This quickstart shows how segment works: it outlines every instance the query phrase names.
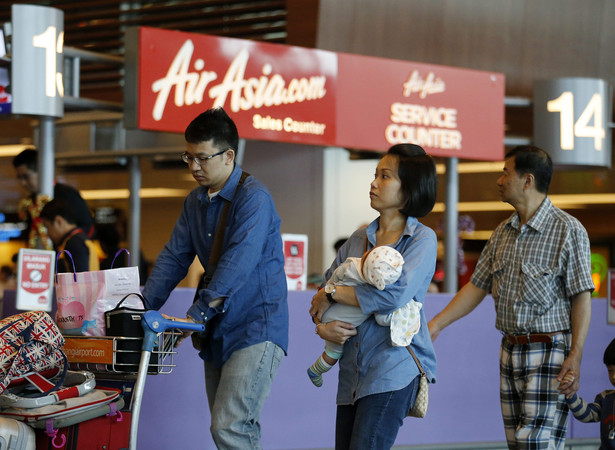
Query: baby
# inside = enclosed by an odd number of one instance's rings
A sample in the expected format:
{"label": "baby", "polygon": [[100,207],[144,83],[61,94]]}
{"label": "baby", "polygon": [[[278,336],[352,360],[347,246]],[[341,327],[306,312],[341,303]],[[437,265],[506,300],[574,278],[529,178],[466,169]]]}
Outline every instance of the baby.
{"label": "baby", "polygon": [[[397,250],[388,246],[378,246],[368,251],[360,258],[350,257],[337,267],[326,284],[325,291],[336,285],[351,286],[368,283],[382,291],[386,286],[395,283],[401,275],[404,262],[403,257]],[[407,304],[389,314],[375,314],[375,320],[379,325],[390,327],[392,346],[408,346],[420,327],[420,317],[419,312],[422,305],[411,299]],[[315,363],[308,370],[308,375],[313,384],[319,387],[322,385],[322,374],[330,370],[341,357],[343,353],[343,346],[326,340],[325,350]],[[322,317],[322,323],[338,320],[350,323],[357,328],[369,315],[363,313],[359,307],[335,303],[329,307]]]}

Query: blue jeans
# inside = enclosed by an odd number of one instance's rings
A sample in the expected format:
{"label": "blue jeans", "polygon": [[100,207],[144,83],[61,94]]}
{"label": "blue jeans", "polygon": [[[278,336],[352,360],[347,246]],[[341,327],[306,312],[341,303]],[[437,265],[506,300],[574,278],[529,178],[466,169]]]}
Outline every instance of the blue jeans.
{"label": "blue jeans", "polygon": [[370,395],[357,400],[354,405],[338,405],[336,423],[336,450],[356,449],[361,450],[373,449],[378,450],[390,449],[393,445],[400,427],[409,410],[414,403],[418,389],[420,376],[414,379],[409,385],[400,390]]}
{"label": "blue jeans", "polygon": [[272,382],[276,374],[284,353],[282,349],[274,343],[267,341],[234,352],[229,360],[219,367],[212,363],[205,361],[205,382],[211,417],[211,433],[217,449],[260,449],[261,430],[259,421],[261,408],[269,394]]}

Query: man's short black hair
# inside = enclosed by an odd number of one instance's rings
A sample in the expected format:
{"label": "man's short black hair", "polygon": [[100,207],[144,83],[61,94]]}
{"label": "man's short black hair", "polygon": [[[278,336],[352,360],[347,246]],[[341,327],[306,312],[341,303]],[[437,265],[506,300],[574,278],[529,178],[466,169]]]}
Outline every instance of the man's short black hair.
{"label": "man's short black hair", "polygon": [[76,216],[72,208],[69,203],[62,199],[56,198],[45,204],[40,214],[40,218],[53,222],[57,216],[63,217],[68,224],[74,225],[77,223]]}
{"label": "man's short black hair", "polygon": [[401,188],[405,201],[404,207],[399,211],[406,216],[418,218],[426,216],[433,208],[436,202],[437,188],[437,175],[434,161],[420,146],[413,144],[397,144],[388,149],[387,154],[395,156],[398,161],[398,175],[401,181]]}
{"label": "man's short black hair", "polygon": [[615,365],[615,339],[613,339],[606,349],[603,357],[603,361],[605,365]]}
{"label": "man's short black hair", "polygon": [[536,188],[540,193],[547,194],[552,176],[553,170],[553,164],[551,158],[548,153],[538,147],[529,145],[522,145],[514,148],[505,155],[506,160],[511,157],[515,157],[515,171],[521,176],[529,173],[533,175],[535,179]]}
{"label": "man's short black hair", "polygon": [[185,130],[185,141],[192,144],[198,144],[212,140],[214,146],[220,150],[231,149],[237,152],[239,141],[238,132],[234,122],[220,106],[216,108],[212,108],[202,113],[194,119],[192,121]]}
{"label": "man's short black hair", "polygon": [[14,168],[24,165],[30,170],[38,173],[38,154],[37,150],[33,149],[26,149],[14,157],[13,162]]}

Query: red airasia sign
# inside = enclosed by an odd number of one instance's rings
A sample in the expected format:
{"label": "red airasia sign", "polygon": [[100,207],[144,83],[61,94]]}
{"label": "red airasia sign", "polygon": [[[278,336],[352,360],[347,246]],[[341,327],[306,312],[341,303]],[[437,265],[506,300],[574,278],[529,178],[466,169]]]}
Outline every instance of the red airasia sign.
{"label": "red airasia sign", "polygon": [[372,150],[384,150],[397,143],[414,143],[422,146],[431,155],[483,160],[502,160],[504,150],[504,78],[502,74],[347,54],[338,54],[337,139],[345,147]]}
{"label": "red airasia sign", "polygon": [[222,106],[235,121],[241,138],[293,142],[320,145],[331,145],[335,140],[335,106],[337,59],[336,53],[267,43],[148,28],[138,28],[138,55],[137,76],[138,93],[136,126],[141,129],[183,133],[190,121],[200,113],[212,107]]}
{"label": "red airasia sign", "polygon": [[481,160],[502,160],[504,151],[504,75],[497,73],[338,53],[298,47],[148,28],[139,28],[131,31],[137,37],[128,39],[125,125],[143,129],[182,133],[193,118],[210,107],[222,106],[235,121],[242,138],[383,151],[395,143],[409,142],[422,145],[431,155]]}

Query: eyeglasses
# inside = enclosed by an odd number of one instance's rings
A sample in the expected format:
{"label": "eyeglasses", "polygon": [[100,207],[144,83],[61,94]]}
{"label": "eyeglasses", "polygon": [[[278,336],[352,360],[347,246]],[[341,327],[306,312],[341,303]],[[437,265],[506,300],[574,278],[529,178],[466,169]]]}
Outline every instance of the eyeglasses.
{"label": "eyeglasses", "polygon": [[207,162],[207,161],[216,156],[218,156],[223,154],[229,149],[225,149],[225,150],[219,152],[205,157],[197,156],[193,156],[190,154],[186,152],[181,155],[181,159],[186,163],[189,165],[191,165],[193,161],[196,162],[197,165],[201,166]]}

